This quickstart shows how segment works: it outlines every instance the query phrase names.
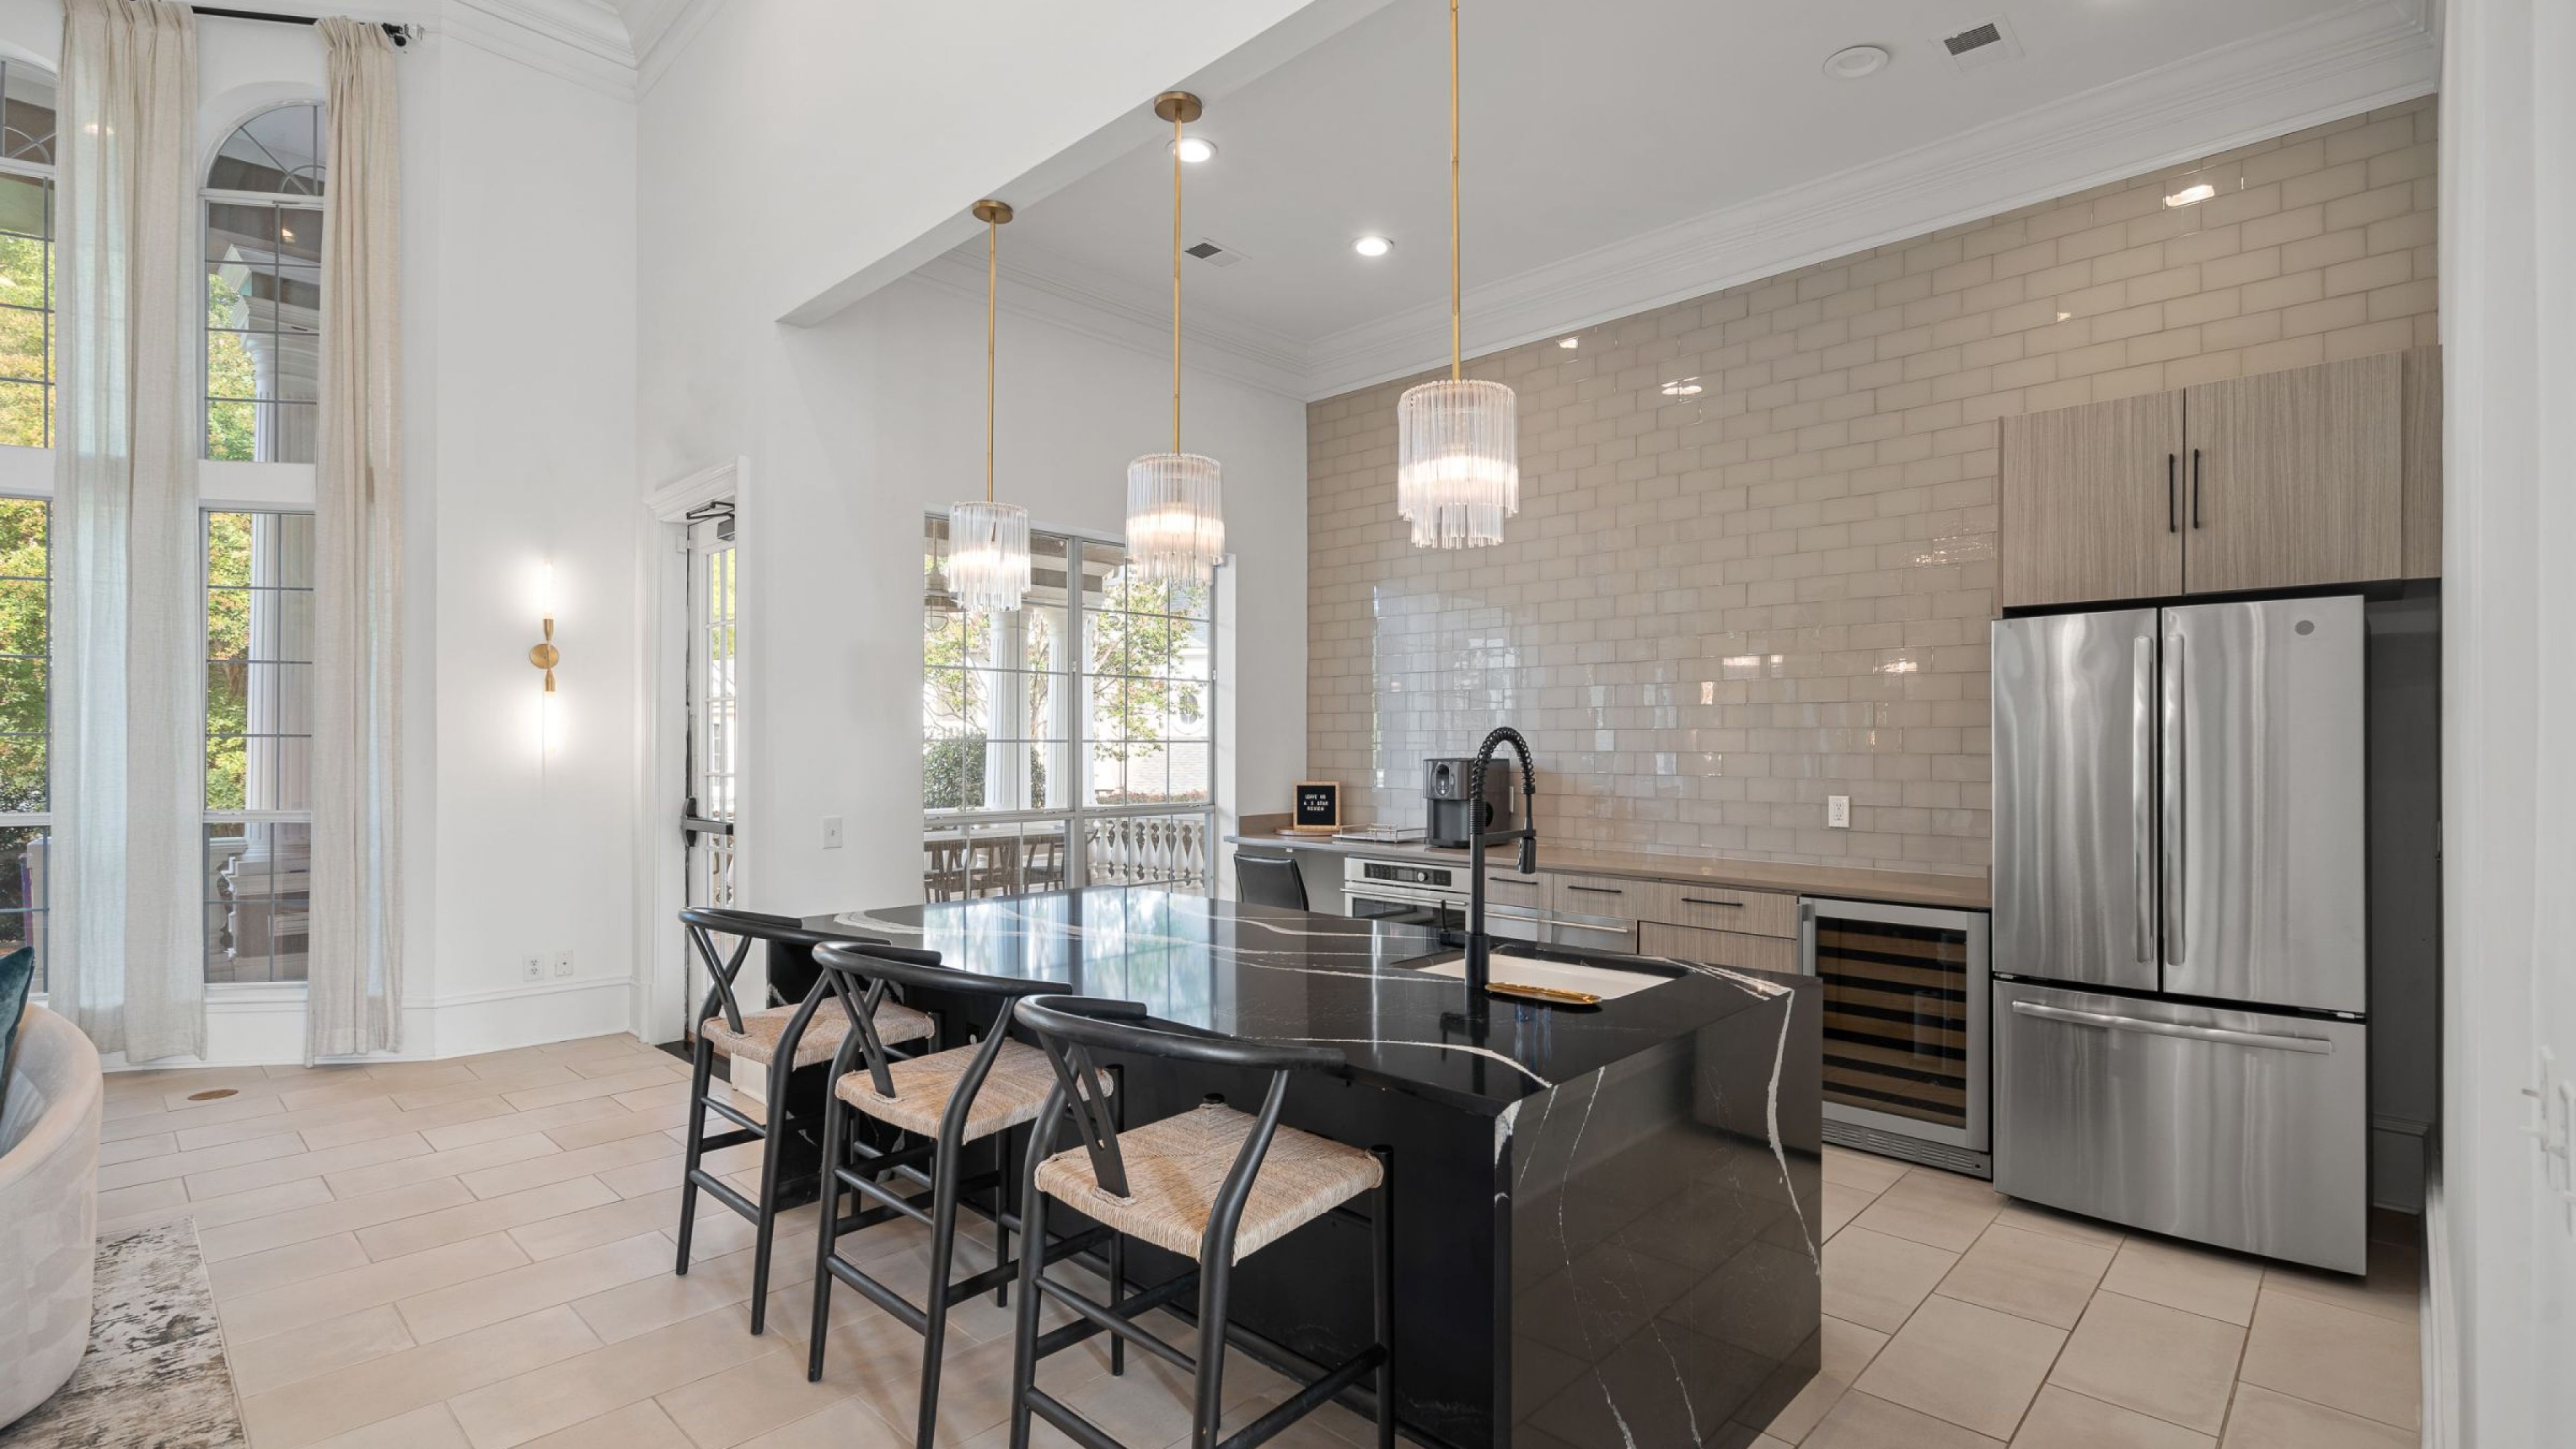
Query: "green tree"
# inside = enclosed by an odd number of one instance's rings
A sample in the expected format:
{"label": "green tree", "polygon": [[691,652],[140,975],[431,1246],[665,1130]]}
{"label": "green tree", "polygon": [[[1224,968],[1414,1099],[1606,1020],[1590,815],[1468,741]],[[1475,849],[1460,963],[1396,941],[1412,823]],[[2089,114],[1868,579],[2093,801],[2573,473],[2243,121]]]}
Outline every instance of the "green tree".
{"label": "green tree", "polygon": [[246,586],[250,582],[253,520],[250,514],[218,512],[206,514],[207,626],[207,671],[205,697],[207,748],[206,808],[222,810],[246,808],[245,780],[251,596]]}
{"label": "green tree", "polygon": [[0,382],[0,445],[38,447],[47,446],[47,386],[53,376],[48,308],[52,292],[50,244],[45,240],[51,184],[35,178],[0,175],[0,378],[20,380]]}
{"label": "green tree", "polygon": [[[230,331],[247,312],[241,292],[219,265],[208,268],[207,311],[207,393],[210,398],[249,398],[257,396],[257,368],[239,334]],[[209,401],[207,405],[207,458],[221,460],[248,461],[256,459],[256,404],[245,401]]]}
{"label": "green tree", "polygon": [[48,715],[48,508],[42,501],[0,499],[0,811],[39,812],[49,808],[45,738]]}

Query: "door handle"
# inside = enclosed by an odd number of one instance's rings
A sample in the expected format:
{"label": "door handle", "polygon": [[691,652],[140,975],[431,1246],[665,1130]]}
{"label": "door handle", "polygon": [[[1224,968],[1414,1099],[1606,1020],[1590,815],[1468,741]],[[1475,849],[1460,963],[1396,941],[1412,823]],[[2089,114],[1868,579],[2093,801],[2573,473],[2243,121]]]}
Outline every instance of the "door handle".
{"label": "door handle", "polygon": [[2191,525],[2196,530],[2202,526],[2201,504],[2202,480],[2202,450],[2196,446],[2192,451],[2191,507]]}
{"label": "door handle", "polygon": [[2312,1054],[2330,1054],[2334,1048],[2330,1039],[2244,1031],[2164,1022],[2052,1006],[2016,999],[2010,1008],[2017,1015],[2081,1026],[2165,1036],[2243,1047],[2284,1050]]}
{"label": "door handle", "polygon": [[1682,902],[1686,904],[1743,909],[1744,903],[1740,901],[1724,900],[1708,898],[1682,897]]}
{"label": "door handle", "polygon": [[2177,454],[2168,452],[2168,533],[2178,532]]}
{"label": "door handle", "polygon": [[1624,893],[1623,888],[1616,888],[1582,885],[1567,885],[1564,889],[1577,892],[1619,895]]}
{"label": "door handle", "polygon": [[2155,642],[2153,635],[2140,635],[2133,640],[2132,769],[2133,898],[2134,902],[2133,959],[2151,965],[2154,961],[2154,924],[2156,908],[2154,858],[2154,842]]}
{"label": "door handle", "polygon": [[2169,967],[2184,965],[2187,945],[2185,898],[2187,806],[2187,733],[2185,725],[2185,639],[2179,632],[2168,634],[2164,641],[2164,690],[2162,730],[2166,767],[2163,787],[2165,792],[2163,909],[2164,961]]}

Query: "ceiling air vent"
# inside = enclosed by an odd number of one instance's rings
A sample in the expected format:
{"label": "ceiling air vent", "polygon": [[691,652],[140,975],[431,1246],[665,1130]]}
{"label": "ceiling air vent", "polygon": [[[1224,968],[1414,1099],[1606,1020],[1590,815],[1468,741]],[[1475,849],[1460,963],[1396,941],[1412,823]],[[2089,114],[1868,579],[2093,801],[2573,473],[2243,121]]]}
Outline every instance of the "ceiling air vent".
{"label": "ceiling air vent", "polygon": [[1958,67],[1965,70],[2019,57],[2022,51],[2007,22],[2001,16],[1942,38],[1940,42]]}
{"label": "ceiling air vent", "polygon": [[1202,240],[1184,249],[1187,254],[1220,268],[1234,265],[1244,259],[1240,254],[1229,250],[1210,240]]}

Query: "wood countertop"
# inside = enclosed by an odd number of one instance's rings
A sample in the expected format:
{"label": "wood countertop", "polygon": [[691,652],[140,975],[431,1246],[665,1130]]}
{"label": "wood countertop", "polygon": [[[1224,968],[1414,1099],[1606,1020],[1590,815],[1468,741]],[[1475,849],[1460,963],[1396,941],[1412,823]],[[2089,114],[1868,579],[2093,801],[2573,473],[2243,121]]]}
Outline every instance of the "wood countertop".
{"label": "wood countertop", "polygon": [[[1950,874],[1787,862],[1712,854],[1659,854],[1574,845],[1551,845],[1542,839],[1537,855],[1541,871],[1708,884],[1746,889],[1955,909],[1991,910],[1991,881],[1987,873]],[[1469,854],[1464,850],[1286,834],[1266,825],[1285,816],[1246,815],[1244,833],[1225,837],[1230,843],[1257,847],[1324,851],[1387,858],[1423,858],[1463,864]],[[1489,850],[1489,862],[1509,867],[1511,849]]]}

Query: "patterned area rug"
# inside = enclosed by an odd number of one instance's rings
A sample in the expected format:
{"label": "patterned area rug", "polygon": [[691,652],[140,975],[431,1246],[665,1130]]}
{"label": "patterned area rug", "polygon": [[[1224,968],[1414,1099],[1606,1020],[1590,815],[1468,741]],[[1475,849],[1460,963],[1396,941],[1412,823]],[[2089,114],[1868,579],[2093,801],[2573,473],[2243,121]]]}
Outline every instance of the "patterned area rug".
{"label": "patterned area rug", "polygon": [[0,1433],[0,1449],[247,1449],[195,1223],[183,1218],[101,1241],[98,1251],[90,1347],[72,1378],[50,1399]]}

